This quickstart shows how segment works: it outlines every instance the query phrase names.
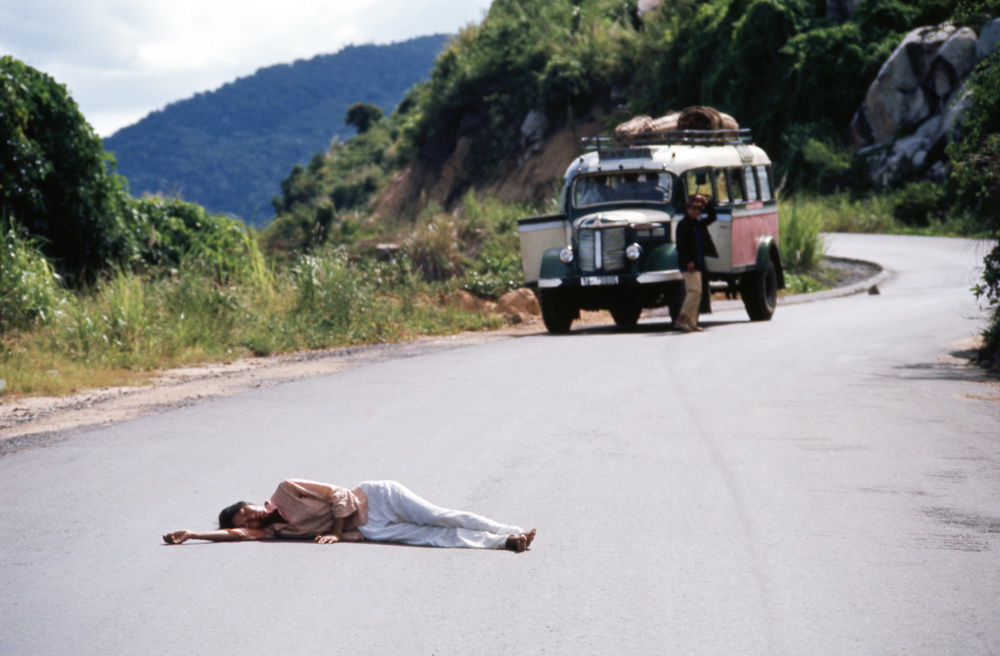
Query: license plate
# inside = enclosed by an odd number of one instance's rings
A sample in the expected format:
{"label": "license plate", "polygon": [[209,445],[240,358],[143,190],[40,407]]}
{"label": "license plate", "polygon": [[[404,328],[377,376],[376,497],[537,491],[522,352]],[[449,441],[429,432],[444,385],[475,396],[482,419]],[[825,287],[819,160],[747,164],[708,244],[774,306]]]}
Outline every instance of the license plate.
{"label": "license plate", "polygon": [[619,281],[618,276],[586,276],[581,278],[581,285],[586,286],[613,285],[617,285]]}

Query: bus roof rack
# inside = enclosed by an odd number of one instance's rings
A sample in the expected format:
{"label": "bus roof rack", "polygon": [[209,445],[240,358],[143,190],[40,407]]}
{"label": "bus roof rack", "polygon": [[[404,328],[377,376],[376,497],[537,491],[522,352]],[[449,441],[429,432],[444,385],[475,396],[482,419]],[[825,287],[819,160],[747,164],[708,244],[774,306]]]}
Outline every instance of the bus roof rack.
{"label": "bus roof rack", "polygon": [[596,151],[600,155],[603,151],[626,149],[635,147],[647,149],[651,146],[664,145],[746,145],[752,143],[751,129],[694,130],[674,130],[655,132],[641,132],[634,134],[620,134],[616,135],[584,138],[581,141],[583,150],[589,152]]}

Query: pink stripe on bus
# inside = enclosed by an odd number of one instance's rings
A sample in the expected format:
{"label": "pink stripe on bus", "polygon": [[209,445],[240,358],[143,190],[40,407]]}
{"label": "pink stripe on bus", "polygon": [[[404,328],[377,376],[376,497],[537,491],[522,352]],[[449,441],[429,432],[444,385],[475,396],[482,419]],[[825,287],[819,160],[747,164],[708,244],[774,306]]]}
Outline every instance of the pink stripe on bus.
{"label": "pink stripe on bus", "polygon": [[778,237],[778,215],[776,211],[769,213],[762,214],[738,215],[734,213],[732,223],[732,263],[734,267],[745,266],[755,264],[757,257],[757,248],[760,237],[773,235],[777,244]]}

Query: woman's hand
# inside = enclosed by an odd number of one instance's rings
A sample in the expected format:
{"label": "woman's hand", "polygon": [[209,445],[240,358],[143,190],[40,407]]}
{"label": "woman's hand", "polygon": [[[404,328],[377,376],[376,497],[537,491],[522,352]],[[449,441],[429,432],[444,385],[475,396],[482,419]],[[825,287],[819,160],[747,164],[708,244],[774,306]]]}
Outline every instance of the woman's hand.
{"label": "woman's hand", "polygon": [[191,531],[183,530],[168,533],[163,535],[164,542],[168,544],[181,544],[192,537]]}
{"label": "woman's hand", "polygon": [[314,542],[318,544],[332,544],[336,543],[340,541],[340,536],[333,534],[328,534],[324,535],[319,535],[314,538]]}

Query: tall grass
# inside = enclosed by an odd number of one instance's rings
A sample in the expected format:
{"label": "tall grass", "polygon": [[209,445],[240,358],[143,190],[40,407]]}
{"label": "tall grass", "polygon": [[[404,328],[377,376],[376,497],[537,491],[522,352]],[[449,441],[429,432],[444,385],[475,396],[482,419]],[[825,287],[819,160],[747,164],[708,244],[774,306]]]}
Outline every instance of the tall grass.
{"label": "tall grass", "polygon": [[894,217],[895,202],[891,196],[885,195],[854,198],[844,192],[825,196],[798,196],[786,201],[785,205],[791,205],[810,222],[817,224],[820,232],[878,233],[895,232],[899,226]]}
{"label": "tall grass", "polygon": [[809,273],[817,270],[825,254],[825,245],[820,234],[822,219],[821,208],[814,204],[799,203],[794,200],[784,203],[783,211],[780,215],[779,227],[781,260],[785,270],[794,273]]}
{"label": "tall grass", "polygon": [[63,394],[81,388],[134,382],[159,369],[186,364],[311,349],[405,340],[420,336],[498,327],[502,319],[451,306],[450,299],[458,281],[426,283],[406,260],[381,263],[351,260],[343,250],[330,249],[297,258],[291,266],[277,271],[264,264],[226,282],[217,281],[215,269],[193,262],[168,274],[115,271],[87,290],[68,295],[51,318],[19,333],[5,332],[0,353],[0,379],[5,380],[4,394]]}
{"label": "tall grass", "polygon": [[7,221],[0,224],[0,312],[0,333],[26,328],[38,321],[44,322],[50,320],[66,296],[59,277],[53,267],[23,230]]}

